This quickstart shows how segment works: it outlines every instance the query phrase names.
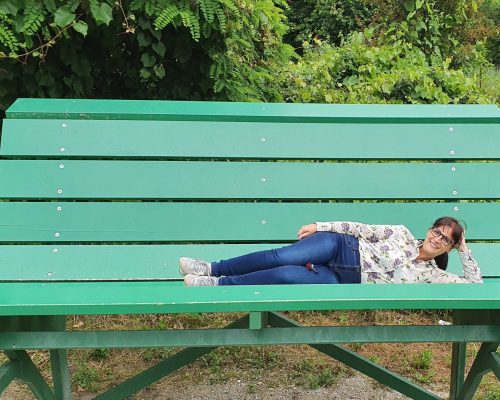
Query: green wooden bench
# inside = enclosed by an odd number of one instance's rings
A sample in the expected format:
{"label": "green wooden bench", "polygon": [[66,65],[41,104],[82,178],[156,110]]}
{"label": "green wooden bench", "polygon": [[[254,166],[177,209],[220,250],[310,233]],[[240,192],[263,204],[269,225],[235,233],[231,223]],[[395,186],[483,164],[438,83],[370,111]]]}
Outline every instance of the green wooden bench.
{"label": "green wooden bench", "polygon": [[[500,341],[500,110],[492,105],[327,105],[20,99],[11,106],[3,123],[0,153],[0,348],[10,361],[0,367],[0,394],[14,378],[27,383],[38,399],[71,399],[70,380],[66,356],[67,349],[181,347],[186,349],[101,395],[95,399],[122,399],[221,346],[307,344],[414,399],[438,399],[436,395],[341,346],[345,343],[380,342],[453,342],[450,399],[470,399],[488,370],[500,377],[498,345]],[[467,240],[484,273],[484,285],[318,285],[214,287],[184,288],[178,270],[178,258],[184,255],[212,260],[292,242],[300,225],[320,220],[352,220],[376,224],[404,224],[421,239],[434,219],[447,214],[468,222]],[[66,331],[66,316],[100,314],[210,313],[243,312],[247,315],[224,329],[140,331]],[[452,309],[453,326],[300,326],[279,312],[297,310],[345,310],[422,309]],[[27,354],[26,349],[50,349],[54,385],[48,386]],[[467,342],[483,343],[466,378],[464,369]],[[457,254],[451,257],[449,270],[460,272]]]}

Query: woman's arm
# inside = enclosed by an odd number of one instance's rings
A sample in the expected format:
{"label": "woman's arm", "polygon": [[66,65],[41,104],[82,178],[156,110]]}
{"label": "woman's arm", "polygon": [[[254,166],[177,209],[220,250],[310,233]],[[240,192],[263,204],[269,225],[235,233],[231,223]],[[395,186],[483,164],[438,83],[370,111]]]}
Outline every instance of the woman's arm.
{"label": "woman's arm", "polygon": [[[298,238],[302,239],[318,231],[327,231],[346,234],[372,242],[387,239],[393,235],[395,231],[411,236],[408,230],[402,225],[369,225],[356,222],[340,221],[336,222],[317,222],[313,224],[302,226],[298,232]],[[409,237],[409,239],[413,239],[413,237]]]}
{"label": "woman's arm", "polygon": [[465,239],[465,235],[463,235],[462,239],[457,249],[462,265],[464,275],[463,277],[447,272],[438,269],[432,279],[432,283],[483,283],[483,281],[479,265],[473,257],[471,252],[466,243]]}

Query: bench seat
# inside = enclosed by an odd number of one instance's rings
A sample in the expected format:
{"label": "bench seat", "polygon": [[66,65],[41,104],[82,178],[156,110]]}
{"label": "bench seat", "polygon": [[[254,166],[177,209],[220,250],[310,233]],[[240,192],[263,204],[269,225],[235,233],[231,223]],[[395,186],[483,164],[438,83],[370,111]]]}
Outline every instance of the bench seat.
{"label": "bench seat", "polygon": [[484,286],[475,284],[461,285],[458,288],[448,284],[418,285],[408,285],[394,284],[389,287],[382,285],[344,285],[334,288],[330,285],[314,285],[274,286],[270,285],[234,287],[206,288],[186,288],[179,282],[162,281],[100,282],[59,282],[55,283],[29,282],[12,284],[8,283],[0,283],[0,315],[136,314],[165,313],[230,312],[269,311],[384,309],[471,309],[498,310],[500,303],[498,292],[500,288],[499,283],[489,283]]}
{"label": "bench seat", "polygon": [[[471,399],[486,372],[500,373],[497,349],[500,341],[500,182],[500,112],[495,105],[326,105],[99,100],[19,99],[7,111],[0,139],[0,348],[10,361],[0,368],[0,394],[14,378],[26,382],[37,398],[55,400],[72,398],[66,350],[104,348],[187,347],[173,356],[95,398],[121,400],[220,346],[307,344],[413,399],[439,399],[434,393],[345,348],[342,343],[452,342],[450,399]],[[356,285],[328,285],[184,287],[178,268],[178,257],[185,256],[214,260],[293,243],[299,226],[316,221],[347,220],[375,224],[404,224],[420,239],[435,219],[446,214],[467,222],[467,241],[482,269],[484,284]],[[238,319],[226,328],[118,331],[103,329],[87,331],[67,326],[67,315],[119,314],[234,313]],[[332,310],[394,310],[453,310],[453,325],[413,326],[302,326],[286,317],[287,311]],[[53,385],[47,385],[26,350],[50,350]],[[468,341],[483,343],[466,378],[465,365]],[[462,275],[459,257],[452,252],[448,271]]]}

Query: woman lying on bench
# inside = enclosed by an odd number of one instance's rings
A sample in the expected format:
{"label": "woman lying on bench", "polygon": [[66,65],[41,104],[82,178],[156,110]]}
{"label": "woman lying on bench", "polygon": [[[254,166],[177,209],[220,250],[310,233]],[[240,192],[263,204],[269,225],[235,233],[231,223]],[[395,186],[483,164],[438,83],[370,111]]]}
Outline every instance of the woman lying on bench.
{"label": "woman lying on bench", "polygon": [[[481,271],[465,242],[464,229],[456,219],[451,217],[443,217],[436,220],[422,241],[417,240],[404,225],[370,225],[353,222],[319,222],[301,227],[298,233],[299,241],[281,248],[256,252],[217,262],[208,262],[184,257],[180,258],[180,271],[184,276],[185,286],[248,285],[277,284],[325,284],[348,283],[482,283]],[[458,250],[465,276],[461,277],[445,271],[448,263],[448,253],[454,248]]]}

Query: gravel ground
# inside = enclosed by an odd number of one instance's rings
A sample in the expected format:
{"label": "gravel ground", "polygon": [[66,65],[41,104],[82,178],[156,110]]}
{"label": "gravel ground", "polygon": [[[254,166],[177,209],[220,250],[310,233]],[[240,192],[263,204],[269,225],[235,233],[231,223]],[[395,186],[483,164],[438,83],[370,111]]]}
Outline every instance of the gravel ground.
{"label": "gravel ground", "polygon": [[244,382],[232,382],[224,384],[208,385],[196,385],[180,388],[180,391],[174,391],[171,387],[168,392],[160,387],[152,391],[153,397],[137,397],[137,400],[148,400],[154,398],[160,400],[172,400],[181,398],[185,400],[306,400],[390,400],[408,399],[407,397],[374,384],[360,374],[356,374],[341,381],[336,387],[311,390],[299,388],[282,387],[268,388],[263,384],[254,384],[250,385]]}
{"label": "gravel ground", "polygon": [[[269,388],[263,383],[259,382],[250,384],[242,381],[237,381],[214,385],[198,384],[189,385],[169,382],[169,379],[162,380],[151,388],[141,392],[130,399],[137,400],[232,400],[236,399],[241,400],[394,400],[407,399],[409,398],[379,385],[372,380],[357,373],[342,380],[335,387],[310,390],[300,388],[282,387]],[[31,400],[35,397],[27,392],[25,388],[14,383],[0,396],[0,400]],[[91,400],[95,394],[76,393],[73,400]],[[446,397],[445,392],[436,394]]]}

